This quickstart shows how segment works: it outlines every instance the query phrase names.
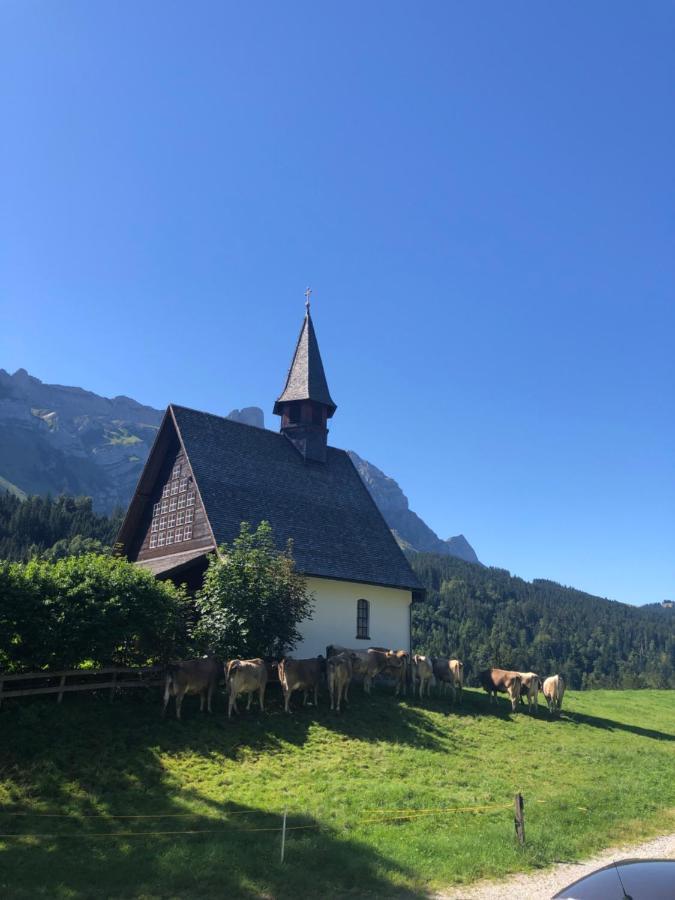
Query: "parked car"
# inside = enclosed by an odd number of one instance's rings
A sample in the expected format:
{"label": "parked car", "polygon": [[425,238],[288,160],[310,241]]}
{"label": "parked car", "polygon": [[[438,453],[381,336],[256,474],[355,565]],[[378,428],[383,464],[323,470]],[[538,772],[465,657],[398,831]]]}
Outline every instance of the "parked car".
{"label": "parked car", "polygon": [[625,860],[610,864],[578,880],[554,895],[553,900],[612,900],[673,900],[675,896],[675,860],[655,859],[657,860]]}

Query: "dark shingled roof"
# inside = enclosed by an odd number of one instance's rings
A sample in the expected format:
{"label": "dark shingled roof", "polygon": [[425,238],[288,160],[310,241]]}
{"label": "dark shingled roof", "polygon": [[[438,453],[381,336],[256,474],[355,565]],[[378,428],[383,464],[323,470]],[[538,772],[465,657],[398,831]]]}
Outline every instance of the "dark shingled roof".
{"label": "dark shingled roof", "polygon": [[269,521],[280,546],[289,538],[294,539],[294,554],[298,569],[308,575],[417,590],[421,586],[346,452],[328,446],[326,463],[306,462],[284,435],[178,406],[171,406],[217,543],[230,542],[238,535],[242,520],[256,527],[262,519]]}
{"label": "dark shingled roof", "polygon": [[288,374],[285,387],[275,404],[274,414],[281,414],[280,404],[290,401],[311,400],[324,404],[329,408],[327,417],[331,417],[337,408],[330,395],[326,379],[311,315],[307,311],[299,336],[295,352]]}

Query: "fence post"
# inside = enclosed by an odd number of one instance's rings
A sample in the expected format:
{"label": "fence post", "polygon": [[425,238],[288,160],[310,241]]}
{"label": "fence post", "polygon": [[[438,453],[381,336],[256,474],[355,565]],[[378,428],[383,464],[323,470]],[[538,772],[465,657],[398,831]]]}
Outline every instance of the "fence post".
{"label": "fence post", "polygon": [[285,850],[286,829],[287,815],[287,809],[284,810],[283,819],[282,829],[281,848],[280,861],[283,865],[284,860]]}
{"label": "fence post", "polygon": [[[57,696],[57,703],[60,704],[62,703],[63,695],[63,690],[60,690]],[[66,679],[66,675],[65,674],[61,676],[60,681],[59,687],[62,688],[64,687]]]}
{"label": "fence post", "polygon": [[515,796],[515,817],[514,821],[516,834],[521,847],[525,842],[524,803],[523,797],[519,792]]}

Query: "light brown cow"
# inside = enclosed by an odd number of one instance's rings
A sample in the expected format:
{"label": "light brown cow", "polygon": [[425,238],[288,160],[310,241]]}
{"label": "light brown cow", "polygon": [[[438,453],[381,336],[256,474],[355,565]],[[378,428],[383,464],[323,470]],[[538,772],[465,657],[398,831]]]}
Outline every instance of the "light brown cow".
{"label": "light brown cow", "polygon": [[337,645],[329,645],[326,652],[329,657],[346,652],[351,656],[354,676],[363,678],[364,691],[370,695],[373,680],[377,675],[382,674],[386,669],[398,670],[402,667],[403,663],[392,651],[375,649],[363,650],[355,650]]}
{"label": "light brown cow", "polygon": [[541,680],[537,673],[529,672],[521,672],[521,687],[520,700],[523,705],[527,699],[528,711],[531,714],[537,711],[538,705],[538,695],[541,684]]}
{"label": "light brown cow", "polygon": [[521,689],[521,678],[520,673],[496,668],[482,671],[479,676],[482,687],[490,694],[490,703],[496,702],[496,696],[498,692],[504,692],[508,694],[511,701],[512,711],[516,712]]}
{"label": "light brown cow", "polygon": [[331,710],[335,709],[340,713],[340,705],[342,697],[347,704],[348,702],[348,690],[352,675],[352,661],[349,653],[343,653],[329,657],[326,663],[327,678],[331,702]]}
{"label": "light brown cow", "polygon": [[297,660],[290,657],[283,659],[279,664],[278,668],[280,681],[284,698],[285,712],[290,713],[289,703],[294,691],[301,689],[304,693],[303,705],[307,705],[309,692],[313,690],[314,698],[314,705],[318,705],[318,692],[321,679],[326,670],[326,661],[322,656],[315,658]]}
{"label": "light brown cow", "polygon": [[247,660],[230,660],[224,665],[226,684],[229,696],[228,709],[228,718],[231,718],[232,710],[238,713],[237,698],[242,694],[248,694],[247,710],[250,710],[253,694],[258,692],[260,707],[264,712],[264,698],[268,677],[267,665],[263,659],[256,658]]}
{"label": "light brown cow", "polygon": [[434,679],[433,663],[429,656],[415,654],[412,659],[413,695],[414,696],[416,682],[418,686],[418,694],[420,699],[424,696],[424,690],[429,697],[429,688]]}
{"label": "light brown cow", "polygon": [[439,692],[447,692],[448,690],[452,692],[453,702],[458,699],[461,703],[462,698],[463,678],[463,663],[458,660],[445,657],[433,657],[433,667],[434,675],[439,686]]}
{"label": "light brown cow", "polygon": [[373,647],[368,650],[386,653],[390,661],[380,674],[394,678],[395,688],[395,695],[399,697],[399,694],[406,695],[408,678],[410,671],[410,654],[404,650],[390,650],[387,648],[377,647]]}
{"label": "light brown cow", "polygon": [[454,659],[449,660],[449,667],[452,679],[453,702],[457,701],[462,702],[463,680],[463,664],[460,660]]}
{"label": "light brown cow", "polygon": [[548,705],[549,714],[557,713],[559,716],[566,687],[564,679],[561,675],[557,674],[545,679],[543,683],[543,692]]}
{"label": "light brown cow", "polygon": [[181,708],[185,694],[200,694],[200,711],[204,711],[204,703],[206,698],[208,711],[210,714],[212,696],[220,677],[221,665],[218,660],[210,658],[202,658],[173,663],[169,664],[166,669],[163,713],[165,715],[171,695],[175,697],[176,718],[181,720]]}

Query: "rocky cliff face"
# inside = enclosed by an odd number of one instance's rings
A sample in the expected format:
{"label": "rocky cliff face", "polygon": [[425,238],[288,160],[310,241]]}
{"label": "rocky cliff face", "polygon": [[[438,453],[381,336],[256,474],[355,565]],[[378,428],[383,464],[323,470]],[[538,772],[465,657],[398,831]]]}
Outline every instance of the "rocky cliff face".
{"label": "rocky cliff face", "polygon": [[[92,496],[96,510],[109,512],[116,507],[124,507],[128,504],[164,413],[124,396],[108,399],[76,387],[45,384],[22,369],[11,375],[0,368],[0,490],[9,490],[19,494],[66,494]],[[397,483],[372,464],[350,451],[350,457],[401,546],[416,550],[446,554],[477,563],[477,556],[462,534],[442,541],[409,507],[408,500]],[[265,427],[263,411],[258,406],[232,410],[228,418],[261,428]]]}
{"label": "rocky cliff face", "polygon": [[389,526],[403,547],[423,552],[433,552],[458,557],[466,561],[478,563],[479,561],[473,549],[464,536],[460,535],[443,540],[415,513],[409,507],[409,501],[395,480],[385,474],[374,465],[364,460],[353,451],[349,451],[349,455]]}

